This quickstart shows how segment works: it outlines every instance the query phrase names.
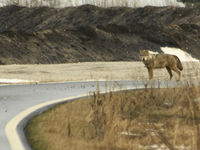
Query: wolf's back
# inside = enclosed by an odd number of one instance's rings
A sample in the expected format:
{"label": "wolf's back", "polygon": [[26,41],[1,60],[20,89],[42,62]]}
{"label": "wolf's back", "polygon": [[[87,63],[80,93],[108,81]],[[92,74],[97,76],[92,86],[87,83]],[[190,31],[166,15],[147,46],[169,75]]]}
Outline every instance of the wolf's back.
{"label": "wolf's back", "polygon": [[177,65],[178,69],[182,71],[183,69],[182,63],[181,63],[180,59],[176,56],[174,54],[174,58],[175,57],[177,61]]}

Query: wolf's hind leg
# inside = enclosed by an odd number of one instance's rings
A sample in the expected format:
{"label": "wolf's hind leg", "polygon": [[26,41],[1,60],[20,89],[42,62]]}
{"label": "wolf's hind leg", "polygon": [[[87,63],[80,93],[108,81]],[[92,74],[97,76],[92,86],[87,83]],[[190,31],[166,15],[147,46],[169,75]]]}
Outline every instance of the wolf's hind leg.
{"label": "wolf's hind leg", "polygon": [[149,80],[153,79],[153,69],[152,68],[148,68]]}
{"label": "wolf's hind leg", "polygon": [[174,70],[178,75],[178,81],[180,81],[181,77],[181,73],[178,69],[177,67],[173,67],[172,70]]}
{"label": "wolf's hind leg", "polygon": [[166,68],[170,76],[170,81],[172,79],[173,75],[171,69],[167,66]]}

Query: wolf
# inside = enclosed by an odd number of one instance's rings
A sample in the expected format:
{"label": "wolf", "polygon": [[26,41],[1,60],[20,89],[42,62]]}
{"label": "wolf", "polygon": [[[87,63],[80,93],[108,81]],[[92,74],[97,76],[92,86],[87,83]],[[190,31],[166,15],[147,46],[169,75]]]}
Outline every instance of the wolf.
{"label": "wolf", "polygon": [[183,68],[182,64],[180,60],[177,56],[168,54],[150,54],[149,50],[140,50],[140,59],[141,59],[148,70],[149,78],[150,80],[153,79],[153,69],[162,68],[166,68],[170,76],[170,81],[173,77],[172,70],[176,72],[178,75],[178,81],[180,81],[181,77],[181,72],[183,69]]}

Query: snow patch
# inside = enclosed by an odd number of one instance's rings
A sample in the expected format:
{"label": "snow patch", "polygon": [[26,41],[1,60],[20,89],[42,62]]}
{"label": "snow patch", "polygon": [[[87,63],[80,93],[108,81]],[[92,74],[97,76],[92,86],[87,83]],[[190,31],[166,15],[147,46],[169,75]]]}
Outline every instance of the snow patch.
{"label": "snow patch", "polygon": [[3,7],[4,5],[1,1],[0,3],[0,7]]}
{"label": "snow patch", "polygon": [[181,61],[186,62],[199,62],[199,60],[195,58],[194,58],[188,53],[178,48],[165,47],[161,47],[161,49],[164,53],[178,56]]}
{"label": "snow patch", "polygon": [[149,53],[152,54],[160,54],[158,52],[150,51],[149,49]]}
{"label": "snow patch", "polygon": [[35,83],[38,81],[28,80],[14,79],[0,79],[0,83],[3,84],[1,83],[7,84],[11,83],[15,84],[16,83]]}
{"label": "snow patch", "polygon": [[185,7],[185,5],[181,2],[176,1],[178,0],[61,0],[58,2],[47,1],[41,0],[37,0],[37,3],[32,0],[22,0],[18,1],[6,0],[0,0],[0,6],[3,6],[18,2],[19,5],[31,7],[38,6],[44,6],[55,7],[59,7],[64,8],[62,7],[78,6],[86,4],[89,4],[104,7],[110,7],[121,6],[136,7],[155,6],[161,7],[164,6],[170,6],[181,7]]}

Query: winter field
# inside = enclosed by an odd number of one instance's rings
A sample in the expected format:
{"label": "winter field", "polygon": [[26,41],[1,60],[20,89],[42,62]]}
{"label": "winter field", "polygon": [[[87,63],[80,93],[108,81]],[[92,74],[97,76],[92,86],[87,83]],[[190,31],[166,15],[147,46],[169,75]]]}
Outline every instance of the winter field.
{"label": "winter field", "polygon": [[[37,64],[33,65],[0,65],[0,84],[8,84],[31,83],[40,83],[55,82],[76,81],[113,80],[148,80],[148,75],[147,70],[142,62],[133,62],[89,62],[79,63],[57,64],[50,64],[46,65],[42,64],[38,65]],[[199,61],[187,53],[175,48],[170,48],[164,47],[166,48],[161,48],[163,52],[176,55],[179,57],[183,64],[184,68],[182,72],[182,80],[193,80],[200,79],[200,65]],[[169,76],[166,69],[157,69],[154,73],[154,80],[169,80]],[[174,76],[172,80],[176,80],[177,76],[174,72]]]}

